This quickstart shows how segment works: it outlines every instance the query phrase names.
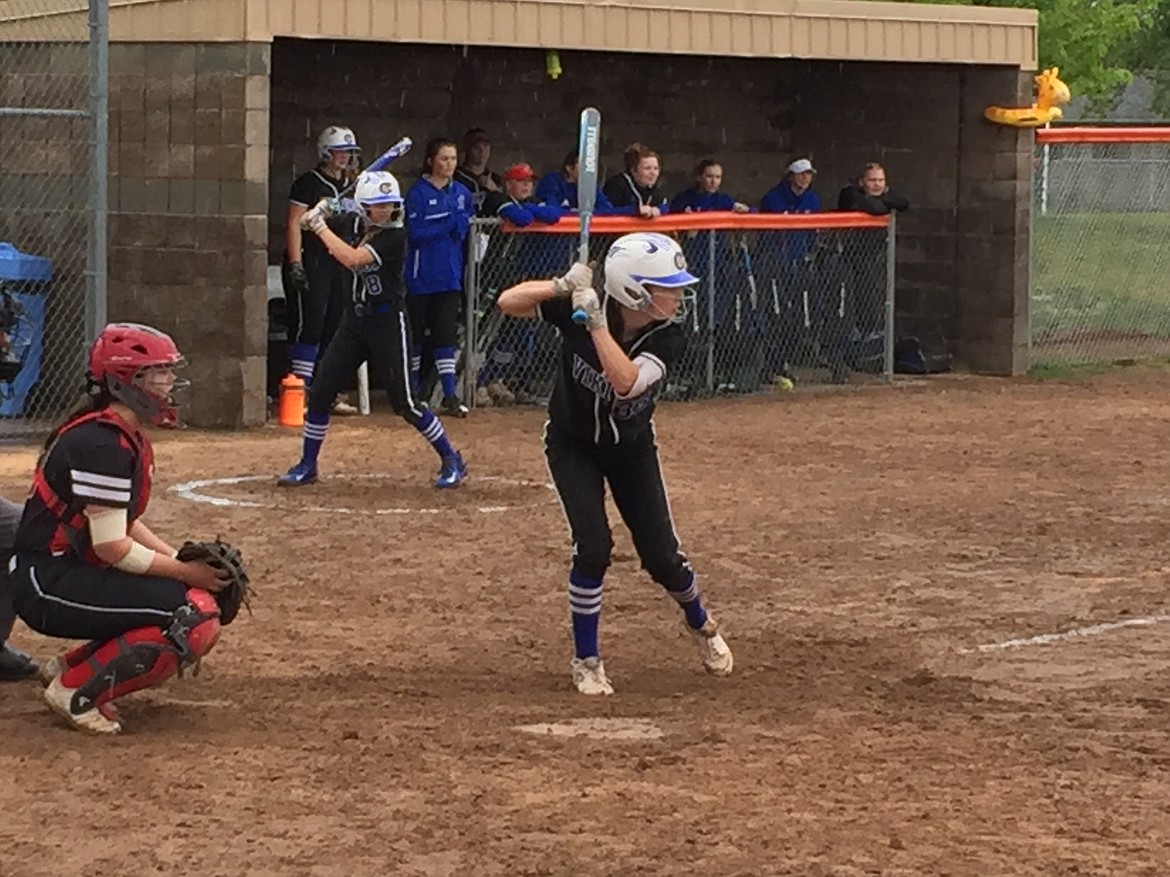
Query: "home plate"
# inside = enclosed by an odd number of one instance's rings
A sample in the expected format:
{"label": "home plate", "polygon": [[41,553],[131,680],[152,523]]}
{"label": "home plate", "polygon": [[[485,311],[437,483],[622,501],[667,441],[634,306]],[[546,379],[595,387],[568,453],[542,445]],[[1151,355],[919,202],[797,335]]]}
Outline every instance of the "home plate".
{"label": "home plate", "polygon": [[597,739],[630,740],[650,740],[659,739],[664,736],[662,730],[647,719],[627,718],[581,718],[562,722],[544,723],[516,726],[515,730],[533,734],[566,737],[586,736]]}

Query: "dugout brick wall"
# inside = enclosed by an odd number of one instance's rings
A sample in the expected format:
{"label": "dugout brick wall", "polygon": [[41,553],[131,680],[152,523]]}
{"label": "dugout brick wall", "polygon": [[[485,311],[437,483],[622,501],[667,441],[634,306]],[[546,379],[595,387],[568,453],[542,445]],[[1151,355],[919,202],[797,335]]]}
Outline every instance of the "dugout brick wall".
{"label": "dugout brick wall", "polygon": [[263,423],[265,417],[266,293],[270,45],[266,44],[115,44],[110,45],[110,319],[143,321],[171,332],[191,363],[185,376],[192,380],[189,420],[193,425],[235,427]]}
{"label": "dugout brick wall", "polygon": [[[815,186],[830,208],[840,188],[868,160],[882,160],[894,185],[915,203],[898,228],[898,331],[938,326],[952,339],[961,363],[976,371],[1013,375],[1026,368],[1028,215],[1031,187],[1031,133],[987,124],[980,115],[986,104],[1028,102],[1030,81],[1011,68],[561,53],[564,76],[552,82],[541,51],[279,40],[269,44],[115,44],[111,46],[110,148],[110,317],[148,321],[173,333],[192,361],[192,424],[230,427],[259,424],[265,416],[266,265],[279,262],[288,187],[296,174],[313,164],[313,139],[324,124],[351,124],[371,155],[405,133],[420,144],[438,133],[458,138],[472,124],[486,127],[495,140],[494,168],[522,158],[547,171],[575,144],[576,113],[587,102],[602,108],[605,164],[615,170],[624,144],[639,138],[663,153],[665,185],[672,193],[687,184],[695,160],[711,155],[725,164],[726,190],[753,203],[778,180],[792,155],[810,153],[820,172]],[[395,170],[408,186],[418,173],[418,153]]]}
{"label": "dugout brick wall", "polygon": [[1031,180],[1031,133],[992,125],[981,119],[984,106],[1027,101],[1030,81],[1013,68],[977,68],[948,65],[852,63],[560,52],[564,73],[556,82],[548,78],[543,51],[277,39],[272,48],[271,131],[272,154],[267,257],[273,265],[279,262],[288,188],[293,178],[314,163],[312,141],[323,125],[339,123],[353,127],[369,158],[405,133],[415,139],[417,151],[395,170],[407,187],[417,176],[423,142],[442,133],[458,141],[467,128],[480,124],[494,137],[492,167],[498,171],[514,160],[530,161],[541,173],[554,168],[575,142],[579,107],[595,103],[603,113],[603,161],[609,174],[620,168],[620,151],[629,141],[643,140],[662,154],[666,187],[671,194],[690,183],[690,170],[698,159],[711,156],[725,164],[725,190],[753,204],[778,181],[792,155],[810,153],[820,173],[815,184],[827,208],[835,207],[838,190],[869,160],[885,163],[893,186],[913,199],[913,208],[898,225],[898,331],[913,333],[936,325],[952,339],[961,364],[980,372],[1017,374],[1026,368],[1028,221]]}

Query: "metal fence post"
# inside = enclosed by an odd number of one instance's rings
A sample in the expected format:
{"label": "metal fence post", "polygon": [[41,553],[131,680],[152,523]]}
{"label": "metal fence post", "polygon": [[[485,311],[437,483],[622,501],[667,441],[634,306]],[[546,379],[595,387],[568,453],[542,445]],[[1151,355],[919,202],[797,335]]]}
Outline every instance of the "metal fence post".
{"label": "metal fence post", "polygon": [[895,322],[896,232],[896,212],[890,211],[887,231],[886,254],[885,340],[884,370],[887,381],[892,382],[894,373]]}
{"label": "metal fence post", "polygon": [[706,364],[706,389],[709,394],[713,394],[715,385],[714,376],[715,320],[716,274],[715,266],[716,250],[716,231],[708,230],[708,260],[707,269],[708,279],[707,347]]}
{"label": "metal fence post", "polygon": [[[464,375],[463,402],[470,408],[475,407],[475,393],[480,365],[480,353],[477,342],[477,310],[479,303],[478,277],[479,233],[479,219],[472,218],[468,235],[467,253],[464,274],[465,298]],[[422,339],[416,339],[415,344],[419,343]]]}
{"label": "metal fence post", "polygon": [[109,61],[109,0],[89,0],[89,114],[91,153],[90,181],[87,210],[88,236],[86,264],[85,338],[88,345],[93,342],[107,322],[108,281],[108,147]]}

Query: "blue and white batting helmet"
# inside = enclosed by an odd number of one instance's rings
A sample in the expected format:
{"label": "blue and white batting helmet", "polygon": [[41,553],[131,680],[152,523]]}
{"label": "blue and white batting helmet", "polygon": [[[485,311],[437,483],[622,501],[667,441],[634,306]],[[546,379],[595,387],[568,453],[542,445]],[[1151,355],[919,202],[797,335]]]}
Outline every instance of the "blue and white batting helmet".
{"label": "blue and white batting helmet", "polygon": [[622,236],[611,245],[605,260],[605,293],[630,309],[645,310],[652,302],[648,285],[669,288],[681,288],[696,284],[700,281],[687,270],[686,259],[678,242],[663,234],[651,232],[638,232]]}

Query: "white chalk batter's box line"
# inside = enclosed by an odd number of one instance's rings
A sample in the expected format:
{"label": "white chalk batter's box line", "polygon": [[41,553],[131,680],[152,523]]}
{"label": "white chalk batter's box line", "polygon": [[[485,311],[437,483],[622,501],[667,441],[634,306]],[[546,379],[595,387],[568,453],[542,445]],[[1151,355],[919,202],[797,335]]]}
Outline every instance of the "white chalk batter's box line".
{"label": "white chalk batter's box line", "polygon": [[[258,482],[271,482],[274,489],[289,491],[311,491],[312,487],[276,488],[274,476],[265,474],[194,480],[172,486],[168,491],[188,501],[226,508],[257,509],[288,509],[283,503],[215,496],[202,492],[205,487],[228,486]],[[413,507],[359,508],[312,506],[297,506],[298,511],[329,514],[356,515],[368,514],[383,515],[441,514],[459,510],[455,508],[417,508]],[[474,480],[521,487],[543,487],[551,492],[555,488],[549,483],[501,476],[475,475]],[[321,476],[321,480],[386,480],[400,477],[394,474],[340,474]],[[519,505],[481,506],[475,509],[478,513],[491,514],[542,504],[538,501]]]}
{"label": "white chalk batter's box line", "polygon": [[1030,637],[1013,639],[966,648],[955,648],[954,653],[961,655],[985,654],[1000,652],[1035,646],[1039,646],[1096,636],[1125,628],[1146,627],[1170,621],[1170,615],[1160,614],[1095,624],[1063,631],[1035,635]]}

